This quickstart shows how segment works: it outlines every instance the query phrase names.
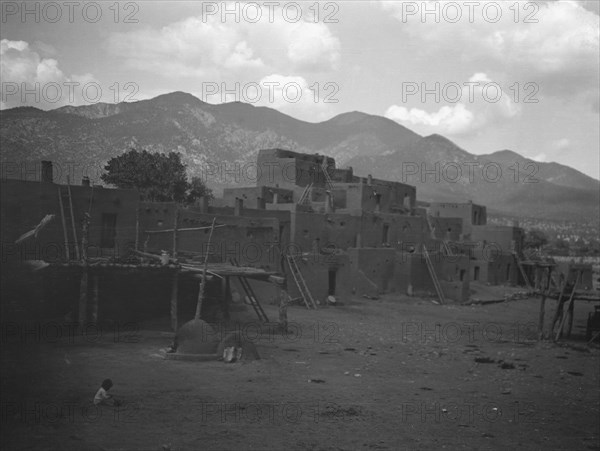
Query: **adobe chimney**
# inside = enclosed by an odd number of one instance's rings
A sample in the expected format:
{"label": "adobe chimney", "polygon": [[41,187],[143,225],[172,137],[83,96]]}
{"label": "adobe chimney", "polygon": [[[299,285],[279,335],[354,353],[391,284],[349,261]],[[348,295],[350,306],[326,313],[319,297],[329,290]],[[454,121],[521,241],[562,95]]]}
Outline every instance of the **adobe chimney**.
{"label": "adobe chimney", "polygon": [[235,201],[234,214],[236,216],[241,216],[243,211],[243,199],[239,198],[236,197]]}
{"label": "adobe chimney", "polygon": [[52,161],[42,161],[41,164],[41,182],[49,183],[53,183],[53,165]]}
{"label": "adobe chimney", "polygon": [[82,186],[86,187],[90,187],[91,186],[89,177],[88,176],[84,176],[82,179],[82,183],[81,181]]}
{"label": "adobe chimney", "polygon": [[368,174],[367,181],[367,185],[370,186],[372,185],[372,175],[370,174]]}

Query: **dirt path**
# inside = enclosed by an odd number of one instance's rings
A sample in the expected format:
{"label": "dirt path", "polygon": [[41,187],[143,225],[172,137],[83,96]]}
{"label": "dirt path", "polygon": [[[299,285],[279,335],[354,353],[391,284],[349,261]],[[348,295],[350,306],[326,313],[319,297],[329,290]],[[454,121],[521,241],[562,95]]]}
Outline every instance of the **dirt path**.
{"label": "dirt path", "polygon": [[[48,334],[15,340],[14,334],[4,334],[2,350],[2,449],[157,450],[168,444],[172,450],[223,449],[287,449],[310,450],[370,449],[599,449],[600,353],[598,347],[586,348],[583,341],[570,341],[557,344],[534,341],[538,303],[536,299],[477,306],[440,306],[424,300],[386,297],[379,300],[356,299],[344,305],[311,311],[296,306],[288,312],[292,326],[288,336],[269,332],[254,322],[241,329],[246,337],[254,340],[263,359],[258,361],[233,364],[163,360],[161,352],[169,343],[169,335],[147,325],[136,332],[124,330],[74,338],[65,337],[52,344]],[[101,380],[107,377],[114,379],[114,393],[127,401],[123,407],[95,410],[90,401]],[[574,333],[581,333],[587,313],[585,306],[577,311]],[[276,306],[265,306],[271,317],[276,317]],[[160,324],[167,330],[167,320]]]}

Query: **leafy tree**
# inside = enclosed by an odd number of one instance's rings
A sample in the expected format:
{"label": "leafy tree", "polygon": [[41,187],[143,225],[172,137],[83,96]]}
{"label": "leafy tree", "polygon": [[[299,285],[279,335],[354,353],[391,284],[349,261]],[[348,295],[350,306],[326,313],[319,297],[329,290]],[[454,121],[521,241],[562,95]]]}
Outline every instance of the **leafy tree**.
{"label": "leafy tree", "polygon": [[548,239],[545,233],[540,230],[533,229],[526,232],[524,239],[524,249],[538,249],[548,243]]}
{"label": "leafy tree", "polygon": [[204,196],[204,197],[213,198],[213,193],[211,189],[207,187],[200,177],[193,176],[186,192],[186,203],[193,203],[197,199]]}
{"label": "leafy tree", "polygon": [[132,148],[130,151],[109,160],[105,168],[106,173],[101,175],[102,181],[120,188],[138,190],[144,200],[151,201],[193,202],[195,198],[204,195],[211,195],[211,191],[204,184],[200,178],[195,178],[188,182],[185,165],[181,160],[180,154],[173,152],[167,154],[151,153],[145,150],[139,151]]}

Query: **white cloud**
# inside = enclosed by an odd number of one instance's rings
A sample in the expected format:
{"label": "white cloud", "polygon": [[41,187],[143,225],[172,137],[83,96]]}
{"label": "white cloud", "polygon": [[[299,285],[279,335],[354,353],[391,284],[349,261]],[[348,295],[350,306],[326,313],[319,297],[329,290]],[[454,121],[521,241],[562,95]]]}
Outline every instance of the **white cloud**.
{"label": "white cloud", "polygon": [[[306,118],[310,121],[317,121],[326,119],[330,117],[332,112],[330,108],[332,104],[325,101],[327,94],[332,94],[332,90],[318,92],[316,89],[311,89],[306,79],[300,76],[289,76],[278,74],[270,74],[260,80],[259,85],[269,89],[263,89],[263,95],[256,105],[274,108],[280,111],[298,118]],[[329,98],[334,101],[335,95]]]}
{"label": "white cloud", "polygon": [[571,143],[569,139],[565,138],[561,138],[552,142],[551,145],[552,149],[556,151],[562,151],[568,149],[571,145]]}
{"label": "white cloud", "polygon": [[108,40],[108,50],[123,59],[129,67],[158,73],[166,77],[213,77],[220,80],[228,76],[249,75],[247,70],[254,70],[253,74],[265,75],[274,71],[328,70],[337,66],[340,56],[340,42],[324,23],[315,23],[302,20],[296,23],[290,23],[284,20],[280,14],[275,14],[272,23],[266,14],[256,23],[244,21],[238,22],[231,20],[223,21],[216,15],[205,17],[190,17],[167,25],[158,30],[148,29],[112,34]]}
{"label": "white cloud", "polygon": [[[499,85],[495,83],[484,73],[477,72],[468,79],[468,83],[463,83],[459,101],[452,106],[446,105],[431,113],[419,108],[407,108],[403,106],[393,105],[386,110],[385,117],[407,125],[416,125],[425,127],[426,131],[434,133],[445,133],[453,135],[468,134],[483,129],[488,126],[516,117],[521,113],[521,109]],[[440,91],[444,90],[440,86]]]}
{"label": "white cloud", "polygon": [[[92,74],[65,74],[59,66],[59,62],[53,58],[44,58],[25,41],[14,41],[3,39],[0,42],[0,67],[2,83],[0,108],[4,109],[19,106],[32,106],[43,109],[50,109],[69,104],[77,105],[84,103],[92,103],[86,100],[99,101],[103,98],[96,99],[96,92],[93,88],[84,93],[83,88],[89,82],[98,83]],[[102,86],[98,85],[103,95],[108,95],[108,89],[102,91]],[[42,51],[52,47],[42,45]]]}
{"label": "white cloud", "polygon": [[437,112],[429,113],[421,109],[413,108],[409,110],[405,107],[394,105],[390,106],[385,113],[385,117],[404,124],[423,125],[435,128],[441,133],[456,134],[464,133],[471,129],[474,119],[474,114],[461,103],[453,107],[445,106],[441,107]]}
{"label": "white cloud", "polygon": [[[597,90],[599,73],[598,58],[600,51],[600,28],[598,15],[576,2],[568,1],[544,2],[476,2],[469,22],[469,9],[465,2],[452,2],[458,5],[463,16],[455,23],[451,23],[454,13],[447,3],[428,0],[419,2],[381,1],[382,8],[402,22],[402,30],[407,33],[415,46],[422,42],[421,51],[447,57],[455,57],[460,61],[473,61],[498,74],[504,71],[510,71],[504,78],[513,77],[509,83],[530,81],[540,84],[540,95],[571,96],[575,93],[584,93]],[[422,16],[426,8],[430,10],[439,9],[439,21],[437,24],[433,15]],[[494,3],[501,7],[501,17],[495,24],[491,20],[495,13]],[[412,10],[409,4],[417,7],[417,14],[409,14]],[[515,10],[520,14],[516,18]],[[535,23],[526,23],[534,19]]]}
{"label": "white cloud", "polygon": [[533,157],[532,160],[536,161],[537,162],[545,162],[547,161],[547,157],[546,153],[542,152]]}

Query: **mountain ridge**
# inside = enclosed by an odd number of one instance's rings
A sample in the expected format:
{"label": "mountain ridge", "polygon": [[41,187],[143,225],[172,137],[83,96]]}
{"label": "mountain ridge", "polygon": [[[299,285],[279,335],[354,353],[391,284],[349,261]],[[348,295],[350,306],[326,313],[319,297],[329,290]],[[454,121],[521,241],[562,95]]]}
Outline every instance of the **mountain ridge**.
{"label": "mountain ridge", "polygon": [[[557,217],[565,214],[586,220],[597,216],[598,207],[592,205],[600,192],[600,182],[566,165],[536,162],[506,148],[486,155],[473,155],[442,135],[434,134],[424,137],[387,118],[356,111],[342,113],[322,122],[314,123],[301,121],[272,108],[236,102],[209,104],[185,92],[178,91],[139,101],[62,107],[47,111],[31,107],[19,107],[0,111],[1,161],[36,161],[50,159],[60,164],[68,161],[101,166],[109,159],[135,147],[162,152],[179,151],[192,174],[201,174],[203,166],[216,162],[231,165],[253,163],[260,148],[281,147],[300,152],[325,154],[335,158],[339,167],[352,166],[357,173],[417,185],[418,198],[425,200],[448,200],[469,199],[512,214],[536,213],[537,217]],[[217,189],[231,185],[230,181],[222,179],[212,181]],[[494,168],[502,173],[500,179],[492,180]],[[248,185],[254,184],[253,179],[237,183]],[[410,175],[416,166],[419,172]],[[561,211],[556,211],[556,205],[561,205]]]}

